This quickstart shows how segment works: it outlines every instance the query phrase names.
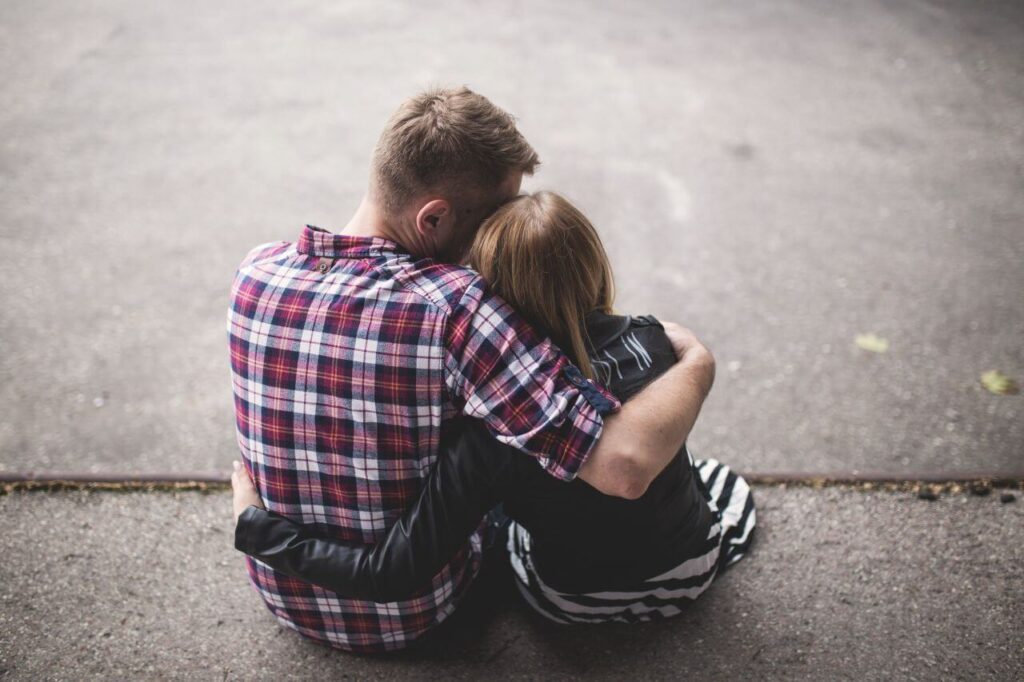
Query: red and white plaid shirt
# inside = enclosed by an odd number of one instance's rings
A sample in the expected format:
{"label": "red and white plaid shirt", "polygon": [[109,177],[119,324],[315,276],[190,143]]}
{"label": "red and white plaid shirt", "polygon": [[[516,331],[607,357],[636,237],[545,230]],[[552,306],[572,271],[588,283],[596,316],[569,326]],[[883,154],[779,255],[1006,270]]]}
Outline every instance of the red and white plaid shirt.
{"label": "red and white plaid shirt", "polygon": [[[395,243],[381,238],[340,236],[307,225],[296,244],[281,242],[258,247],[242,262],[234,280],[228,326],[239,448],[268,509],[318,527],[332,537],[349,542],[376,543],[413,500],[436,457],[442,421],[460,414],[483,418],[496,438],[535,456],[554,477],[572,480],[601,433],[603,414],[620,406],[612,395],[586,381],[557,348],[540,336],[471,269],[413,257]],[[279,622],[309,637],[352,651],[375,652],[403,647],[448,617],[480,568],[480,538],[475,534],[429,585],[408,600],[390,603],[350,600],[274,570],[247,556],[250,579]]]}

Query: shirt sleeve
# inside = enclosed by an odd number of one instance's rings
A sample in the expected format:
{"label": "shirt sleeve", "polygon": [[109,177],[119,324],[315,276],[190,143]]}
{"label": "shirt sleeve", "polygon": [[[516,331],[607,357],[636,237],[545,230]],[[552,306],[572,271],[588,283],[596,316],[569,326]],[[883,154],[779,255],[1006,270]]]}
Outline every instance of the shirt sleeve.
{"label": "shirt sleeve", "polygon": [[564,481],[573,480],[602,433],[604,415],[619,409],[620,401],[605,389],[588,380],[549,339],[542,337],[506,302],[489,290],[482,279],[476,278],[449,316],[445,341],[445,383],[452,398],[465,415],[482,419],[496,440],[535,456],[548,473]]}

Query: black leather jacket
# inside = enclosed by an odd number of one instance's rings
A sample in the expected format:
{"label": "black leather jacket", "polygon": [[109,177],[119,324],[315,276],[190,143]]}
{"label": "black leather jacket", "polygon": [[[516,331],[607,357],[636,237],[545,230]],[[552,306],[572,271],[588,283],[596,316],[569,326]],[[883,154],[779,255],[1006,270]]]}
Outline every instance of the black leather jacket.
{"label": "black leather jacket", "polygon": [[[564,484],[543,471],[535,459],[494,440],[479,420],[463,418],[449,422],[443,430],[438,458],[416,502],[375,546],[355,545],[329,539],[321,531],[255,507],[248,507],[237,520],[235,547],[292,577],[304,579],[348,598],[386,602],[407,598],[431,579],[462,546],[487,512],[502,502],[506,514],[524,526],[532,536],[532,557],[537,571],[551,587],[567,592],[592,592],[628,586],[672,568],[694,552],[693,545],[703,542],[714,521],[684,448],[638,501],[605,496],[581,480]],[[586,321],[596,371],[603,383],[621,400],[627,400],[677,361],[670,343],[656,318],[591,314]]]}

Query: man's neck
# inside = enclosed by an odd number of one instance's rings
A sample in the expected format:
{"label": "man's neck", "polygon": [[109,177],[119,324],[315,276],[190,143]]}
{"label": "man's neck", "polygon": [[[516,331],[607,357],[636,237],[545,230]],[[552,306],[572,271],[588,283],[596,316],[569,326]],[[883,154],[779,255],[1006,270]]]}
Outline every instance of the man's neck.
{"label": "man's neck", "polygon": [[384,214],[368,196],[365,195],[355,213],[340,233],[351,236],[374,237],[379,237],[398,242],[395,238],[396,230],[392,227]]}
{"label": "man's neck", "polygon": [[428,255],[428,248],[413,226],[405,226],[399,221],[389,219],[382,209],[376,204],[370,195],[365,195],[355,213],[340,233],[345,235],[367,237],[377,237],[387,239],[396,243],[412,254],[421,256]]}

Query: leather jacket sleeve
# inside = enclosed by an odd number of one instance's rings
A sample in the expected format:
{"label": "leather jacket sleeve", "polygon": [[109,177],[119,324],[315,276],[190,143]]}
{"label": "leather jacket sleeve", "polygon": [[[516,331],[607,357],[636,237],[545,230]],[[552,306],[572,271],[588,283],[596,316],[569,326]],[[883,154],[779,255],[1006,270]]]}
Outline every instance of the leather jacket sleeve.
{"label": "leather jacket sleeve", "polygon": [[457,420],[442,438],[437,460],[416,501],[391,528],[385,538],[375,545],[363,545],[330,539],[314,527],[301,524],[276,513],[250,506],[239,516],[235,533],[235,547],[287,575],[305,580],[348,598],[382,602],[397,601],[408,597],[427,585],[461,547],[486,514],[502,500],[505,491],[531,467],[538,466],[532,458],[493,439],[481,420],[465,418]]}

